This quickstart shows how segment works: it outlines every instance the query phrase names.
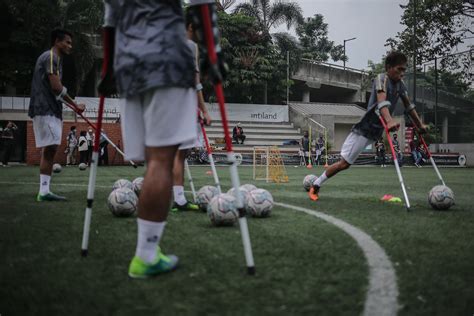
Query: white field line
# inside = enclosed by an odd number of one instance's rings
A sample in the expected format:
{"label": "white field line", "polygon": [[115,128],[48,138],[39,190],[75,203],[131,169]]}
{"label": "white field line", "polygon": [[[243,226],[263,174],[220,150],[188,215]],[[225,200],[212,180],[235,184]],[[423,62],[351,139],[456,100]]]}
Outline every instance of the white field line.
{"label": "white field line", "polygon": [[[0,184],[13,185],[38,185],[39,187],[39,182],[25,182],[5,181],[0,181]],[[88,187],[88,184],[81,184],[63,183],[51,183],[51,185],[52,187],[57,186],[76,187]],[[96,185],[95,186],[95,187],[102,188],[108,188],[112,189],[112,186]]]}
{"label": "white field line", "polygon": [[352,237],[357,243],[362,250],[368,262],[369,270],[369,287],[367,292],[363,315],[371,316],[392,315],[396,315],[399,308],[398,301],[398,289],[395,271],[391,262],[385,252],[383,248],[366,233],[358,228],[351,225],[335,217],[316,211],[288,204],[282,203],[274,202],[275,205],[305,213],[319,218],[336,226]]}

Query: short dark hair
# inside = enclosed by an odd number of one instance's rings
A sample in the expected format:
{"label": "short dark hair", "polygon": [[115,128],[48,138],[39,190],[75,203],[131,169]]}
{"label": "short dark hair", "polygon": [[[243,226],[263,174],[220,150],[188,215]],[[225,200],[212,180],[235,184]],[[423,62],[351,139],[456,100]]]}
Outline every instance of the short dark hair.
{"label": "short dark hair", "polygon": [[70,129],[70,131],[72,131],[76,129],[76,126],[71,126]]}
{"label": "short dark hair", "polygon": [[61,41],[64,40],[64,39],[66,35],[71,37],[71,38],[73,37],[72,33],[64,29],[56,28],[51,33],[51,45],[52,47],[55,43],[55,42],[57,39]]}
{"label": "short dark hair", "polygon": [[398,51],[392,51],[386,56],[385,61],[385,66],[386,70],[388,67],[394,67],[398,65],[407,63],[407,59],[406,55]]}

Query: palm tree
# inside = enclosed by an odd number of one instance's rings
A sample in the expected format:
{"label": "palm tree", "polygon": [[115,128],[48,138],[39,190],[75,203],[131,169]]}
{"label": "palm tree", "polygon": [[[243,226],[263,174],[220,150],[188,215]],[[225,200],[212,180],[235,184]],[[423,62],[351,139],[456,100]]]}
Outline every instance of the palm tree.
{"label": "palm tree", "polygon": [[271,28],[276,27],[284,23],[286,23],[288,29],[299,24],[303,21],[302,10],[298,3],[278,0],[273,3],[269,0],[251,0],[248,2],[240,4],[234,9],[234,13],[241,13],[255,18],[261,26],[263,31],[269,34]]}

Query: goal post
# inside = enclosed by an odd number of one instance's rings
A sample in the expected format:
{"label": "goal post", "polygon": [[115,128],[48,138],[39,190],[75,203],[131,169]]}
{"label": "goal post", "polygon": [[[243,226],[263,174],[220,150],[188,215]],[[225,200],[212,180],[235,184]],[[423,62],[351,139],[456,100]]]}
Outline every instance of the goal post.
{"label": "goal post", "polygon": [[288,177],[280,151],[277,146],[259,146],[253,148],[253,180],[263,180],[267,182],[271,182],[278,183],[288,182]]}

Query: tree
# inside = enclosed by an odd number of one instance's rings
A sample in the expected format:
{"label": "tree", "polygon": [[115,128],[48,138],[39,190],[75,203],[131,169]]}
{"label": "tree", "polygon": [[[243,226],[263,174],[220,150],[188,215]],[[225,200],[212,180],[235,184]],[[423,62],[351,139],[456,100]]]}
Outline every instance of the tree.
{"label": "tree", "polygon": [[237,0],[216,0],[216,4],[219,11],[224,11],[224,12],[228,9],[233,5],[234,5]]}
{"label": "tree", "polygon": [[77,92],[86,75],[91,69],[95,59],[94,50],[90,35],[97,32],[103,17],[102,0],[73,0],[69,1],[51,0],[4,0],[0,5],[1,19],[4,23],[0,46],[0,83],[3,88],[10,86],[16,87],[17,93],[27,95],[29,94],[33,69],[37,58],[43,51],[51,47],[50,38],[50,32],[57,27],[61,27],[71,30],[74,36],[73,43],[73,54],[70,59],[66,57],[64,60],[63,69],[65,84],[72,95]]}
{"label": "tree", "polygon": [[293,26],[297,25],[303,21],[301,6],[295,2],[284,2],[280,0],[276,1],[272,5],[270,0],[253,0],[249,2],[240,4],[235,8],[234,13],[241,13],[255,18],[260,27],[265,33],[270,34],[270,29],[278,26],[284,23],[286,23],[288,29]]}
{"label": "tree", "polygon": [[[462,68],[466,78],[470,76],[469,71],[469,67],[470,63],[469,56],[463,55],[448,56],[467,38],[471,38],[474,34],[473,22],[474,12],[474,5],[472,1],[460,0],[412,0],[406,5],[400,5],[404,10],[401,23],[407,27],[402,31],[398,33],[394,38],[389,38],[386,43],[391,49],[395,49],[405,52],[406,54],[413,55],[413,36],[415,36],[417,64],[432,60],[436,57],[447,57],[442,59],[441,67],[448,67],[451,69]],[[413,27],[416,22],[416,35],[413,34]],[[416,16],[414,13],[416,8]]]}
{"label": "tree", "polygon": [[319,61],[327,61],[330,57],[335,61],[347,59],[344,55],[343,49],[343,45],[334,45],[334,42],[328,39],[328,24],[324,22],[324,17],[320,14],[315,14],[314,16],[308,18],[296,28],[296,32],[300,41],[303,51],[302,57]]}

